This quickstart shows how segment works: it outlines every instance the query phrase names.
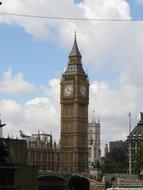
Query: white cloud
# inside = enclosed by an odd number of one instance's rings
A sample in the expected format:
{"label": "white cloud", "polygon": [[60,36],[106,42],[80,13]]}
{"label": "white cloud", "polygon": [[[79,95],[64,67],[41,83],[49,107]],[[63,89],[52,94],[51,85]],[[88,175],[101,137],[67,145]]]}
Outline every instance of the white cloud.
{"label": "white cloud", "polygon": [[125,140],[128,135],[129,129],[129,124],[128,115],[130,111],[132,114],[132,127],[133,129],[138,121],[138,117],[137,117],[139,113],[143,108],[143,101],[142,96],[143,92],[143,88],[141,88],[135,84],[131,83],[131,81],[127,81],[126,78],[120,80],[119,86],[112,87],[111,88],[107,82],[95,82],[90,85],[90,100],[89,119],[91,120],[93,116],[92,113],[95,109],[96,121],[98,116],[99,117],[101,122],[102,140],[102,147],[112,139],[113,140],[120,140],[124,139]]}
{"label": "white cloud", "polygon": [[[60,108],[59,95],[59,91],[55,93],[55,91],[52,91],[56,94],[51,93],[50,95],[46,96],[38,97],[34,99],[28,101],[22,104],[16,102],[16,101],[5,99],[1,100],[0,103],[2,117],[2,121],[6,122],[7,124],[3,131],[4,131],[4,135],[7,136],[9,133],[9,136],[15,136],[13,137],[19,136],[19,130],[23,130],[25,134],[32,135],[30,134],[35,133],[39,130],[46,133],[52,133],[52,134],[55,139],[59,139],[60,121]],[[55,82],[55,80],[49,82],[51,86],[47,87],[47,91],[54,90],[52,89],[51,88],[53,82],[57,90],[59,88],[59,84],[58,82],[56,87]],[[55,97],[54,99],[52,98]]]}
{"label": "white cloud", "polygon": [[[48,16],[59,17],[92,18],[108,18],[106,17],[113,18],[129,18],[129,6],[125,0],[106,0],[102,1],[96,0],[86,0],[79,4],[74,4],[74,0],[62,0],[58,2],[55,0],[42,0],[44,1],[37,0],[33,1],[35,2],[30,2],[26,0],[23,2],[19,0],[7,0],[1,7],[1,12],[16,13],[22,14]],[[89,31],[91,32],[91,28],[95,31],[96,26],[99,26],[99,23],[95,24],[94,22],[87,22],[85,25],[85,22],[61,21],[57,20],[43,19],[39,19],[19,17],[2,15],[0,18],[0,22],[5,22],[9,24],[15,23],[23,27],[25,31],[31,34],[36,38],[43,38],[43,39],[47,38],[50,40],[65,38],[64,41],[69,41],[69,34],[77,28],[81,36],[86,36]],[[87,25],[89,26],[87,30]]]}
{"label": "white cloud", "polygon": [[28,82],[24,80],[23,75],[22,73],[19,73],[15,76],[12,75],[12,71],[11,70],[7,70],[9,71],[4,72],[4,78],[1,82],[0,80],[0,93],[14,94],[27,93],[32,93],[36,91],[36,89],[33,85]]}
{"label": "white cloud", "polygon": [[[26,0],[23,2],[19,0],[8,0],[8,1],[4,3],[1,7],[1,11],[6,12],[24,14],[34,15],[49,16],[62,17],[66,16],[71,18],[73,14],[76,15],[74,16],[79,15],[80,11],[78,7],[74,4],[72,0],[61,0],[59,3],[55,0],[46,0],[40,1],[42,0],[36,0],[32,2],[28,3],[30,1]],[[58,28],[60,24],[59,21],[47,19],[33,19],[21,17],[17,17],[13,16],[12,17],[8,16],[1,16],[0,18],[1,22],[5,22],[9,24],[11,24],[15,23],[21,26],[27,32],[31,34],[36,38],[44,39],[48,38],[50,41],[50,38],[54,39],[55,37],[55,29],[59,29]]]}

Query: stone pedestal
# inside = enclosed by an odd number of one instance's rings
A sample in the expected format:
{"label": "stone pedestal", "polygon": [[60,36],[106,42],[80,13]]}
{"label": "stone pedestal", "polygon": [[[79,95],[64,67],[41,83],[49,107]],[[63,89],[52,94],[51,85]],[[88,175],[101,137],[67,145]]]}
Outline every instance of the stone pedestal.
{"label": "stone pedestal", "polygon": [[9,162],[8,157],[8,149],[7,144],[4,139],[0,139],[0,190],[14,190],[16,189],[14,183],[14,175],[15,175],[14,173],[16,168],[15,167],[12,163]]}
{"label": "stone pedestal", "polygon": [[14,173],[16,168],[11,164],[5,163],[0,163],[0,190],[16,190],[16,188],[14,184]]}

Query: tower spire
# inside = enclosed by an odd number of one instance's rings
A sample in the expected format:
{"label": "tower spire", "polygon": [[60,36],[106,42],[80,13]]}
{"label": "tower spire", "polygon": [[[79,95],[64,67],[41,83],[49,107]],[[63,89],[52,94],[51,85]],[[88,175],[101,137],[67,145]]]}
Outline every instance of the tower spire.
{"label": "tower spire", "polygon": [[66,71],[65,70],[64,75],[73,75],[77,74],[84,75],[87,79],[87,76],[84,70],[83,69],[82,64],[82,60],[81,62],[82,57],[78,48],[77,41],[77,35],[75,30],[74,36],[74,40],[73,45],[71,51],[69,55],[68,65]]}
{"label": "tower spire", "polygon": [[76,28],[75,30],[74,36],[76,39]]}
{"label": "tower spire", "polygon": [[80,52],[78,48],[76,37],[76,30],[74,36],[74,41],[72,49],[69,55],[69,59],[70,58],[74,57],[81,58],[81,56]]}

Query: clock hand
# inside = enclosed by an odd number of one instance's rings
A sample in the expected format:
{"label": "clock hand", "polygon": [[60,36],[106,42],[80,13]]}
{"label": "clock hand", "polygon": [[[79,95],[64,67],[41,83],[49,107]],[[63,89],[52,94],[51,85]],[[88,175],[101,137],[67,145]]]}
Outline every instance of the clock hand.
{"label": "clock hand", "polygon": [[68,88],[68,92],[71,92],[71,90],[72,89]]}

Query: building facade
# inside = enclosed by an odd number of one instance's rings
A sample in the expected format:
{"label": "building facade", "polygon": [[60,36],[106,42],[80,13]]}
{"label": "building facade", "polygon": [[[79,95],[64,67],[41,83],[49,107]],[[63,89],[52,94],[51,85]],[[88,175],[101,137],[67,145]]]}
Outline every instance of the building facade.
{"label": "building facade", "polygon": [[27,144],[27,163],[28,165],[37,167],[40,170],[46,170],[55,171],[59,171],[59,160],[60,156],[59,147],[58,148],[55,142],[53,144],[52,136],[48,134],[41,134],[37,133],[39,134],[34,134],[31,136],[26,138]]}
{"label": "building facade", "polygon": [[60,167],[61,171],[78,171],[80,172],[88,170],[88,136],[88,114],[89,92],[89,83],[87,75],[83,69],[81,59],[82,57],[77,46],[76,35],[75,37],[72,49],[69,55],[69,59],[68,64],[66,70],[63,74],[61,80],[60,87],[60,92],[61,114],[61,141],[60,146],[61,158]]}
{"label": "building facade", "polygon": [[119,148],[122,149],[126,154],[128,151],[128,144],[126,140],[125,141],[121,140],[117,140],[119,141],[110,141],[109,146],[110,153],[114,148]]}
{"label": "building facade", "polygon": [[89,123],[88,126],[88,152],[89,152],[88,156],[89,166],[90,168],[94,168],[97,167],[98,164],[101,156],[100,141],[100,123],[92,122],[93,123]]}
{"label": "building facade", "polygon": [[108,156],[109,152],[108,144],[105,144],[104,151],[104,157],[106,158]]}
{"label": "building facade", "polygon": [[128,150],[129,166],[129,174],[135,173],[134,172],[135,156],[135,155],[139,149],[140,149],[142,144],[143,144],[143,114],[141,111],[140,116],[140,120],[135,127],[131,132],[127,138],[128,146]]}

